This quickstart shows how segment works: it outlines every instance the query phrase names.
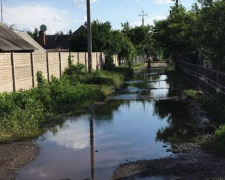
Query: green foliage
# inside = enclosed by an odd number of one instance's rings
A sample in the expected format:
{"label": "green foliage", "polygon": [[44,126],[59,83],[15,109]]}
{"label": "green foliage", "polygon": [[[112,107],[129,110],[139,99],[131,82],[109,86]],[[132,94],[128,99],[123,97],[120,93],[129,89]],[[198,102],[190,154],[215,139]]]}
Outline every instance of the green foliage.
{"label": "green foliage", "polygon": [[85,69],[85,65],[78,63],[77,64],[77,65],[72,64],[67,68],[65,69],[64,74],[67,75],[71,75],[75,74],[80,75],[85,75],[85,73],[87,73]]}
{"label": "green foliage", "polygon": [[33,32],[29,31],[27,31],[27,34],[31,36],[35,41],[38,41],[38,36],[39,32],[37,28],[35,28]]}
{"label": "green foliage", "polygon": [[[70,67],[66,69],[62,79],[58,79],[53,76],[52,75],[51,80],[48,84],[41,71],[38,71],[36,75],[38,84],[37,88],[26,91],[21,90],[15,93],[0,93],[0,142],[6,142],[15,141],[37,137],[46,130],[46,126],[59,116],[60,114],[69,113],[75,113],[80,111],[95,101],[101,101],[105,99],[106,96],[113,92],[113,87],[119,86],[127,73],[131,73],[129,68],[114,68],[115,72],[113,70],[109,71],[95,71],[92,73],[87,72],[82,64],[74,65],[71,60]],[[68,61],[70,61],[69,57]]]}
{"label": "green foliage", "polygon": [[40,121],[45,118],[44,110],[44,106],[42,102],[40,100],[37,95],[37,91],[35,90],[30,90],[28,91],[21,91],[14,93],[4,93],[0,94],[0,99],[1,103],[0,108],[0,116],[1,114],[0,123],[0,142],[3,142],[23,139],[25,138],[29,138],[37,135],[41,133],[38,127],[38,121]]}
{"label": "green foliage", "polygon": [[47,81],[44,77],[42,72],[41,71],[37,71],[36,75],[37,79],[36,78],[38,85],[39,86],[40,86],[47,83]]}
{"label": "green foliage", "polygon": [[68,58],[68,67],[70,67],[74,64],[73,63],[72,57],[74,57],[69,55]]}
{"label": "green foliage", "polygon": [[193,53],[197,53],[198,49],[198,41],[196,37],[198,36],[196,24],[197,14],[191,11],[187,12],[185,8],[181,5],[177,5],[179,6],[174,6],[171,8],[171,12],[169,16],[166,20],[155,22],[155,25],[153,29],[154,31],[154,38],[159,44],[165,52],[165,54],[168,58],[171,54],[177,55],[178,54],[186,54],[186,56],[190,56]]}
{"label": "green foliage", "polygon": [[223,156],[225,156],[225,125],[221,125],[215,132],[215,134],[206,142],[204,144],[205,147],[210,149],[211,150],[220,154]]}
{"label": "green foliage", "polygon": [[199,0],[198,1],[201,5],[200,9],[197,3],[194,4],[191,10],[187,11],[182,5],[176,5],[171,8],[171,12],[167,19],[155,22],[153,29],[154,34],[153,37],[157,43],[158,46],[162,47],[164,54],[167,58],[172,56],[173,57],[180,55],[188,61],[194,63],[200,63],[198,60],[198,55],[199,53],[208,60],[213,62],[214,67],[220,69],[225,69],[225,44],[224,46],[225,37],[224,33],[225,29],[225,1]]}

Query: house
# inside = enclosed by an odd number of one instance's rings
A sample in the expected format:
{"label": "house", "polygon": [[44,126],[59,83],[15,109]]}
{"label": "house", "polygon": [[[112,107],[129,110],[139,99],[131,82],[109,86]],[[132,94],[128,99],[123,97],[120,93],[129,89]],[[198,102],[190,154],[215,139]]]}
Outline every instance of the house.
{"label": "house", "polygon": [[25,40],[15,32],[9,28],[9,27],[2,23],[0,23],[0,52],[35,52],[33,51],[38,49],[33,45],[29,43],[29,42]]}
{"label": "house", "polygon": [[48,51],[54,52],[55,51],[62,51],[66,52],[69,51],[70,47],[70,42],[73,38],[75,36],[80,35],[80,34],[82,31],[87,29],[86,22],[85,24],[80,26],[76,31],[71,34],[64,35],[59,34],[51,35],[45,35],[45,32],[41,31],[39,33],[39,44],[43,46],[42,47]]}
{"label": "house", "polygon": [[85,24],[80,26],[74,33],[73,31],[73,36],[80,35],[83,31],[87,30],[87,24],[85,21]]}
{"label": "house", "polygon": [[[45,41],[43,47],[45,49],[48,51],[69,51],[70,43],[70,42],[72,39],[72,35],[46,35],[45,37]],[[41,38],[40,35],[39,38]]]}
{"label": "house", "polygon": [[18,36],[19,34],[19,36],[30,44],[35,47],[34,52],[35,53],[46,53],[46,50],[37,42],[28,34],[25,32],[15,32]]}

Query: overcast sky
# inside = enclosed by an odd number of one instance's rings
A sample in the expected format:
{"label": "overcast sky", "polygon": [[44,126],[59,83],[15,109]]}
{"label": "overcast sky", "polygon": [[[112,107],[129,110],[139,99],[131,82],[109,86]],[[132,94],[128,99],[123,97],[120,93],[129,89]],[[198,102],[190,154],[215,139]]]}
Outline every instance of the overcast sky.
{"label": "overcast sky", "polygon": [[[66,34],[70,29],[74,31],[81,25],[86,21],[86,0],[8,0],[3,2],[3,19],[4,23],[11,24],[15,24],[16,29],[25,31],[29,30],[33,31],[35,27],[39,29],[41,24],[45,24],[48,29],[46,34],[53,34],[58,31],[62,31]],[[153,24],[153,20],[165,19],[169,12],[170,6],[174,5],[175,2],[171,0],[91,0],[91,20],[99,20],[100,22],[104,22],[108,21],[111,22],[113,29],[121,29],[121,24],[127,21],[133,26],[138,26],[142,24],[142,20],[139,15],[143,11],[149,15],[145,17],[145,24]],[[190,6],[197,0],[183,0],[182,3],[188,10],[192,7]]]}

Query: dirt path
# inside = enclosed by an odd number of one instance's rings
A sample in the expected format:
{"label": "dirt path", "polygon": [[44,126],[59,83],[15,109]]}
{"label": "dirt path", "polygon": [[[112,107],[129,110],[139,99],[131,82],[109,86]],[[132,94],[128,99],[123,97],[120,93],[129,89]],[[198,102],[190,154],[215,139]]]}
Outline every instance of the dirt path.
{"label": "dirt path", "polygon": [[215,180],[220,180],[225,179],[225,159],[209,153],[204,151],[199,148],[195,148],[185,152],[174,157],[170,157],[161,159],[150,160],[144,161],[139,161],[122,165],[118,167],[113,176],[113,180],[134,180],[144,178],[142,179],[167,180],[165,179],[172,180],[206,180],[210,179]]}
{"label": "dirt path", "polygon": [[23,166],[34,160],[36,158],[40,151],[40,149],[37,145],[36,143],[29,141],[27,142],[16,142],[8,144],[1,144],[0,147],[0,180],[11,180],[16,178],[16,170],[17,170]]}
{"label": "dirt path", "polygon": [[[225,158],[220,157],[216,155],[201,149],[199,145],[190,143],[186,143],[181,145],[175,145],[177,148],[171,150],[176,153],[173,157],[169,157],[160,159],[149,160],[132,162],[120,165],[115,171],[113,175],[113,180],[221,180],[225,179]],[[206,111],[202,110],[198,103],[195,102],[190,99],[183,98],[184,101],[188,102],[188,110],[189,110],[196,127],[194,129],[205,133],[209,133],[209,128],[211,127],[207,124],[211,124]],[[212,125],[212,133],[216,129]],[[168,76],[172,79],[174,78]],[[178,84],[176,85],[182,86]]]}

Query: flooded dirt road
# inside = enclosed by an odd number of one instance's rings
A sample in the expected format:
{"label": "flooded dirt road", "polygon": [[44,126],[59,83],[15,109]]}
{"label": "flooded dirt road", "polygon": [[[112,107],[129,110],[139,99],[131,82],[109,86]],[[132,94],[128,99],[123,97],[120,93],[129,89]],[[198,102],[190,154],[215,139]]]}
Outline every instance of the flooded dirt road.
{"label": "flooded dirt road", "polygon": [[185,105],[181,103],[171,102],[169,104],[160,103],[159,99],[163,99],[174,94],[173,82],[170,81],[166,75],[156,72],[149,72],[135,75],[133,79],[126,81],[121,89],[121,93],[113,95],[106,100],[105,104],[94,109],[90,109],[87,113],[72,117],[67,118],[63,124],[57,125],[41,136],[36,142],[41,148],[40,154],[35,161],[19,170],[17,180],[50,180],[69,179],[73,180],[90,179],[102,180],[103,179],[112,179],[113,172],[120,164],[138,160],[162,158],[172,156],[171,145],[167,135],[171,126],[179,126],[179,130],[175,135],[179,136],[182,129],[182,123],[174,124],[174,122],[185,122],[187,117],[185,113]]}

